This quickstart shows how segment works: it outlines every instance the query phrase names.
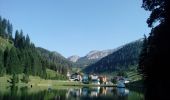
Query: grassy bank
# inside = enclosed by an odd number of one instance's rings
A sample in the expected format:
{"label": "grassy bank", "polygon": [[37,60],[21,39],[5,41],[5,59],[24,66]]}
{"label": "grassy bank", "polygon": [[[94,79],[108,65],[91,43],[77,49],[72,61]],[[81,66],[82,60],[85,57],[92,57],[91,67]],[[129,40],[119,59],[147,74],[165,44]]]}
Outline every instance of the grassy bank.
{"label": "grassy bank", "polygon": [[[28,77],[30,78],[30,80],[27,84],[22,82],[21,82],[20,78],[21,80],[23,76],[23,74],[20,74],[19,77],[19,83],[16,85],[19,87],[25,87],[23,86],[32,87],[30,86],[35,87],[49,87],[56,88],[64,86],[70,86],[68,87],[72,86],[70,87],[79,86],[116,86],[114,85],[100,85],[88,84],[84,84],[80,82],[72,81],[65,80],[67,81],[59,80],[48,80],[48,79],[46,80],[41,78],[37,76],[32,76]],[[6,75],[2,77],[0,77],[0,88],[2,88],[10,86],[10,84],[6,81],[9,80],[11,76],[10,75]]]}

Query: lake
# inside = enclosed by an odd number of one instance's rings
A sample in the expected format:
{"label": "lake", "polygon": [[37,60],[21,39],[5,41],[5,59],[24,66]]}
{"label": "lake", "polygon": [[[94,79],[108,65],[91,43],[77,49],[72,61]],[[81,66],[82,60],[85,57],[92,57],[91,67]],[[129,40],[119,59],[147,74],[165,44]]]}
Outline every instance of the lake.
{"label": "lake", "polygon": [[144,100],[144,96],[143,93],[138,91],[138,92],[130,90],[125,88],[107,87],[64,87],[55,89],[49,88],[41,89],[41,87],[33,88],[29,88],[25,87],[21,88],[13,87],[14,88],[9,88],[2,90],[0,88],[0,100]]}

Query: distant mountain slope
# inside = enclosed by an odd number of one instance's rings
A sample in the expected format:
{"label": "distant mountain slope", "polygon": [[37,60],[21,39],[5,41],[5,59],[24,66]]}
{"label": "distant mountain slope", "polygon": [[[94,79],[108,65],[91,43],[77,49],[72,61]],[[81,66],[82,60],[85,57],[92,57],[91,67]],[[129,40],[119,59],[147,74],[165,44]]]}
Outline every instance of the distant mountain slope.
{"label": "distant mountain slope", "polygon": [[140,53],[142,46],[143,43],[142,40],[139,40],[132,42],[125,45],[120,48],[120,49],[105,57],[93,64],[88,66],[83,70],[86,72],[93,72],[97,73],[108,72],[112,72],[117,70],[121,70],[128,69],[128,67],[135,65],[137,65],[138,61],[138,57]]}
{"label": "distant mountain slope", "polygon": [[[57,52],[52,52],[43,48],[39,47],[37,47],[37,50],[39,53],[43,58],[48,60],[49,61],[51,62],[49,63],[55,64],[55,67],[51,65],[50,67],[49,65],[50,69],[56,70],[54,71],[59,71],[59,73],[61,69],[62,70],[64,68],[69,69],[73,66],[72,62],[68,61],[67,59]],[[55,68],[58,67],[60,68]]]}
{"label": "distant mountain slope", "polygon": [[[112,49],[100,51],[96,50],[91,51],[87,54],[85,55],[87,56],[81,57],[80,57],[77,59],[76,60],[74,63],[78,66],[76,67],[85,67],[92,64],[96,62],[102,58],[114,52],[120,48],[116,48],[118,49]],[[68,58],[71,62],[70,58],[71,57]]]}
{"label": "distant mountain slope", "polygon": [[77,62],[77,61],[80,57],[76,55],[74,55],[67,58],[67,59],[72,62]]}

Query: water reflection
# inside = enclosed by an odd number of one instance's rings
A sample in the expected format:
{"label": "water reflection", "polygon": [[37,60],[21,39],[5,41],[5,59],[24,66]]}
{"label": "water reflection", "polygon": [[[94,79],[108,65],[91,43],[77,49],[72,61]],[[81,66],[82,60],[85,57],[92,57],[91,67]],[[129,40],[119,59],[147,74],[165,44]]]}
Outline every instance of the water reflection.
{"label": "water reflection", "polygon": [[18,89],[17,86],[15,89],[9,90],[10,91],[6,93],[2,93],[0,90],[0,100],[92,100],[90,99],[97,100],[144,100],[143,94],[137,92],[131,91],[127,89],[123,88],[105,87],[86,87],[80,88],[72,87],[74,88],[56,89],[52,89],[52,87],[49,91],[48,87],[46,90],[36,92],[30,88],[26,88],[28,87]]}
{"label": "water reflection", "polygon": [[[111,99],[120,100],[128,100],[130,91],[128,89],[124,88],[120,88],[106,87],[82,87],[84,88],[76,89],[69,89],[67,93],[67,99],[70,100],[70,99],[73,100],[77,99],[79,100],[94,99],[92,100],[97,99],[102,100],[107,99],[107,100]],[[138,96],[137,93],[135,94],[129,96]],[[139,97],[140,100],[143,100],[143,97]],[[131,100],[130,98],[129,100]]]}

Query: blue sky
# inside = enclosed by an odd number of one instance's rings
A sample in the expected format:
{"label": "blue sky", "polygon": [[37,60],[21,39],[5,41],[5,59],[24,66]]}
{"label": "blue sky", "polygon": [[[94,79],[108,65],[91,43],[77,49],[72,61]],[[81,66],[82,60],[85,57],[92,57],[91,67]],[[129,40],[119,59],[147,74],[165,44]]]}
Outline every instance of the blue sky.
{"label": "blue sky", "polygon": [[39,46],[47,49],[51,51],[56,51],[60,53],[66,57],[77,54],[75,55],[83,56],[87,53],[92,50],[99,50],[112,49],[120,46],[126,43],[142,38],[144,34],[148,34],[150,30],[147,26],[146,20],[149,16],[149,12],[146,12],[142,7],[141,9],[142,0],[0,0],[0,15],[5,18],[9,19],[13,25],[14,29],[22,29],[26,35],[28,33],[33,43],[34,42],[36,46]]}

